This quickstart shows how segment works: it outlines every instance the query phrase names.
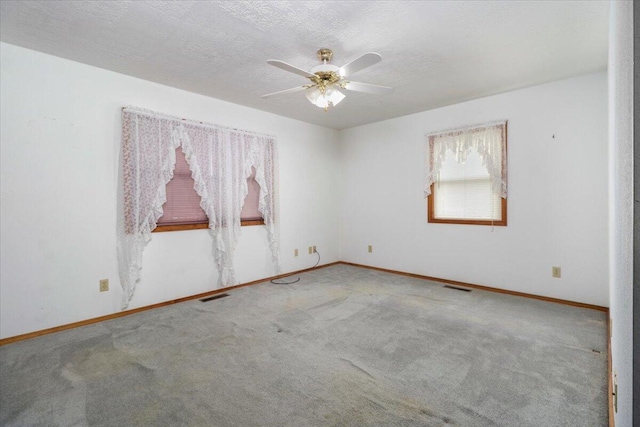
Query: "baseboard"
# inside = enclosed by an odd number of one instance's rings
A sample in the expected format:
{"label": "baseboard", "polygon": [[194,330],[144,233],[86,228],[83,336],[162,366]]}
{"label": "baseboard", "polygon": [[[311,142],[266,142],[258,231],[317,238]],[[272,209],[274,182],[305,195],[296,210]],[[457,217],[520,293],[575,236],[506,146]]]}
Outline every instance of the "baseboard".
{"label": "baseboard", "polygon": [[[239,288],[249,286],[268,281],[340,264],[364,268],[421,279],[428,280],[500,293],[536,299],[544,301],[597,310],[608,313],[609,309],[605,307],[525,293],[507,290],[480,285],[411,273],[343,261],[338,261],[319,266],[261,279],[233,286],[198,294],[150,305],[68,324],[6,338],[0,340],[0,346],[53,333],[96,323],[166,306],[190,300],[203,298]],[[609,363],[611,358],[609,354]]]}
{"label": "baseboard", "polygon": [[532,294],[508,290],[458,281],[422,275],[394,270],[343,261],[338,262],[341,264],[370,269],[415,278],[440,282],[450,284],[477,289],[493,292],[517,296],[540,300],[583,308],[596,310],[608,313],[609,311],[608,307],[601,306],[560,299]]}
{"label": "baseboard", "polygon": [[339,264],[339,262],[335,262],[313,267],[275,276],[265,278],[233,286],[219,289],[163,302],[107,315],[76,322],[59,326],[10,337],[2,339],[0,339],[0,346],[37,337],[57,332],[97,323],[138,313],[191,300],[203,298],[232,290],[286,277]]}

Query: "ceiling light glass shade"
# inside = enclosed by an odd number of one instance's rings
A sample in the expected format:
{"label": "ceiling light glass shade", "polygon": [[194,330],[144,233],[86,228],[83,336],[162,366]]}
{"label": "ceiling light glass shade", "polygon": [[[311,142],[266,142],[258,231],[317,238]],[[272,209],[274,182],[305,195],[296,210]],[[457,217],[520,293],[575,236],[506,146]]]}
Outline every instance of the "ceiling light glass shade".
{"label": "ceiling light glass shade", "polygon": [[317,106],[321,108],[326,108],[329,106],[329,102],[324,95],[323,95],[319,97],[315,104]]}
{"label": "ceiling light glass shade", "polygon": [[324,94],[322,93],[318,87],[313,87],[306,90],[306,96],[310,102],[317,106],[321,108],[328,108],[329,102],[326,98]]}
{"label": "ceiling light glass shade", "polygon": [[306,95],[306,96],[311,103],[315,104],[322,95],[322,92],[317,88],[319,87],[311,87],[305,91]]}
{"label": "ceiling light glass shade", "polygon": [[338,104],[340,102],[345,98],[345,95],[336,89],[332,87],[330,87],[326,89],[325,94],[325,98],[334,106]]}
{"label": "ceiling light glass shade", "polygon": [[345,98],[344,94],[332,87],[326,88],[324,93],[316,86],[306,90],[306,96],[310,102],[317,106],[321,108],[326,108],[330,105],[335,106]]}

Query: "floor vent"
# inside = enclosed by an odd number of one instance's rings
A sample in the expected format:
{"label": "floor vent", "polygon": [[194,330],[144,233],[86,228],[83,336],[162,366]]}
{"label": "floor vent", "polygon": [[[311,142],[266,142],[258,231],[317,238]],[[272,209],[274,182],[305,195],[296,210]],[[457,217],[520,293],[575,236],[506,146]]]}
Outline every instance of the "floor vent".
{"label": "floor vent", "polygon": [[445,288],[452,289],[460,291],[469,292],[471,292],[471,289],[462,288],[448,285],[444,285],[443,287]]}
{"label": "floor vent", "polygon": [[227,293],[222,293],[224,294],[219,294],[208,297],[199,300],[202,302],[207,302],[218,299],[223,298],[229,296],[229,294]]}

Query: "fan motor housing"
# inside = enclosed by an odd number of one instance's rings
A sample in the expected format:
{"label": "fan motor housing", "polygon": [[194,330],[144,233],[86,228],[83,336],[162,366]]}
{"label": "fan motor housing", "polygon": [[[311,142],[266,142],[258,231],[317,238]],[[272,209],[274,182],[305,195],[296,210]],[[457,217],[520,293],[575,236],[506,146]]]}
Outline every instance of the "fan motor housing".
{"label": "fan motor housing", "polygon": [[316,74],[320,72],[325,73],[336,72],[337,74],[340,67],[330,64],[321,64],[314,67],[310,70],[311,73]]}

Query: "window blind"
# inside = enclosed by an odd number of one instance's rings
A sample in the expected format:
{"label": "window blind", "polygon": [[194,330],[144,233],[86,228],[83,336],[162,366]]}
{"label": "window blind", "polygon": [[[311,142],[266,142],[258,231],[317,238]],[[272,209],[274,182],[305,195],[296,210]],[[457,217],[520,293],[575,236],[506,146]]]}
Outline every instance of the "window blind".
{"label": "window blind", "polygon": [[259,211],[259,199],[260,187],[255,178],[256,173],[255,168],[252,168],[252,173],[248,179],[247,178],[248,192],[245,199],[241,213],[241,220],[262,220],[262,215]]}
{"label": "window blind", "polygon": [[[208,223],[208,217],[200,205],[201,198],[194,189],[194,183],[189,166],[182,150],[179,146],[176,150],[176,163],[173,177],[166,186],[166,201],[163,207],[163,215],[157,220],[157,225],[179,225]],[[252,175],[247,179],[248,193],[245,199],[241,214],[241,220],[261,220],[262,216],[258,209],[260,187],[255,178],[255,168],[252,168]]]}
{"label": "window blind", "polygon": [[157,225],[175,225],[204,223],[208,223],[208,217],[204,211],[200,206],[200,197],[196,192],[194,188],[195,183],[193,179],[187,162],[181,148],[179,146],[176,150],[176,163],[173,177],[166,186],[166,196],[167,200],[163,206],[163,214],[157,221]]}
{"label": "window blind", "polygon": [[437,189],[435,199],[434,214],[435,218],[442,219],[452,218],[474,220],[501,220],[501,198],[498,189],[492,189],[490,176],[479,155],[475,150],[470,150],[464,163],[458,163],[453,152],[447,151],[435,183]]}

